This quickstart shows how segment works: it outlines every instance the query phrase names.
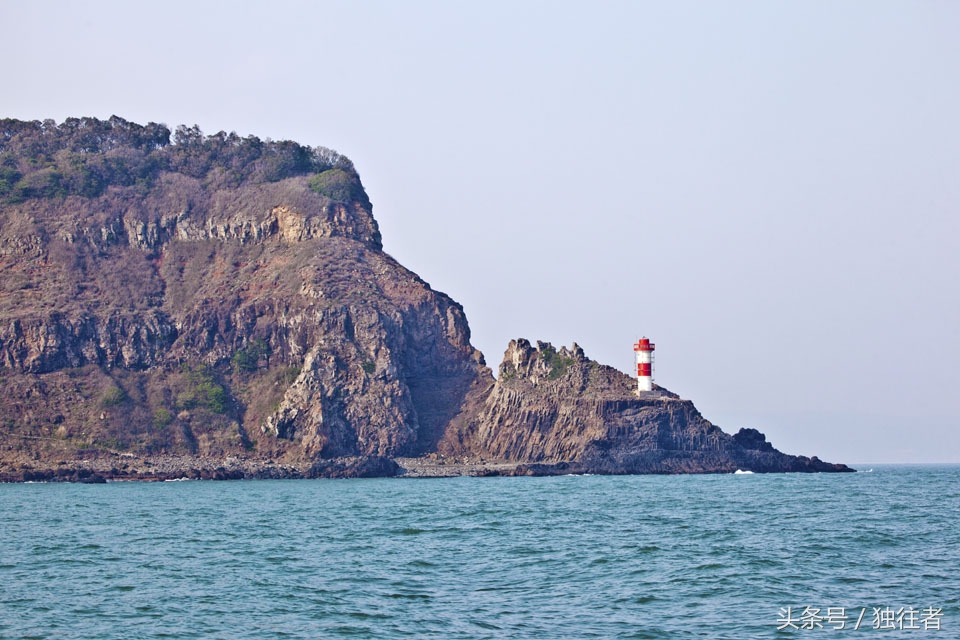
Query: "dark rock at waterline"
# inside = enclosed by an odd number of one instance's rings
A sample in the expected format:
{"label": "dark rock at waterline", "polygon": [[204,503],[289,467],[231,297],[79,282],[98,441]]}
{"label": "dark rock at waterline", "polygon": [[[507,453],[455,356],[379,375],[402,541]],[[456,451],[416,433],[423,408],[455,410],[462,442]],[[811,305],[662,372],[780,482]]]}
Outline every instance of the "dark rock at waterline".
{"label": "dark rock at waterline", "polygon": [[306,478],[368,478],[391,477],[400,475],[402,471],[401,467],[392,459],[376,456],[343,459],[323,460],[315,462],[305,474]]}

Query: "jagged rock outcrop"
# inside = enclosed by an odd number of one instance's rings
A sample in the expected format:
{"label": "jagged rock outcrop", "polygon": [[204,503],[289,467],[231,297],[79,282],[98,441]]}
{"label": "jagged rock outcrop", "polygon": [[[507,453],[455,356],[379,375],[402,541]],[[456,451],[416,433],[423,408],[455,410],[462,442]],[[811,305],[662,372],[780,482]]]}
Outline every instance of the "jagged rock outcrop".
{"label": "jagged rock outcrop", "polygon": [[384,254],[371,205],[351,162],[336,152],[221,133],[204,138],[197,128],[178,128],[174,145],[164,125],[138,125],[114,118],[40,122],[0,121],[0,479],[379,476],[410,472],[397,459],[443,462],[450,459],[493,461],[463,468],[470,473],[657,472],[840,470],[818,460],[781,455],[754,429],[730,436],[705,420],[690,403],[659,387],[638,398],[632,378],[589,360],[578,346],[556,349],[547,343],[510,342],[496,380],[471,342],[463,307]]}
{"label": "jagged rock outcrop", "polygon": [[758,430],[743,429],[733,437],[703,418],[692,403],[656,385],[653,391],[637,394],[636,380],[610,367],[598,364],[586,357],[578,345],[556,349],[549,343],[539,342],[534,348],[526,339],[512,340],[504,355],[496,383],[486,391],[469,397],[467,406],[439,446],[446,456],[475,456],[495,460],[523,461],[520,473],[673,473],[732,472],[738,469],[760,471],[835,471],[847,469],[811,458],[786,455],[776,451]]}

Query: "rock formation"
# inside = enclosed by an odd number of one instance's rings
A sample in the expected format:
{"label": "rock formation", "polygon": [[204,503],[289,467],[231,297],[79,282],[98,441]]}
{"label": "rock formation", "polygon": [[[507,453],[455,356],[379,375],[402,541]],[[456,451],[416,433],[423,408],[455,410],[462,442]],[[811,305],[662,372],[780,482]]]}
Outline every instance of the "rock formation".
{"label": "rock formation", "polygon": [[576,470],[603,473],[843,470],[840,466],[779,454],[753,429],[730,436],[703,419],[691,404],[660,388],[636,398],[631,377],[588,360],[578,347],[555,349],[546,343],[511,342],[496,380],[471,342],[462,307],[384,254],[369,200],[350,161],[328,150],[179,128],[174,145],[165,126],[83,118],[61,123],[0,120],[0,479],[84,479],[94,478],[355,476],[403,474],[394,458],[428,474],[458,458],[476,461],[467,471],[481,473],[558,473]]}
{"label": "rock formation", "polygon": [[743,429],[733,437],[703,418],[692,403],[656,385],[651,392],[636,393],[636,379],[588,359],[578,345],[557,350],[550,343],[538,342],[535,348],[525,339],[510,341],[495,384],[483,392],[472,395],[438,447],[446,456],[478,456],[493,460],[504,459],[525,461],[524,473],[663,473],[757,471],[838,471],[846,467],[821,462],[817,459],[786,455],[774,450],[761,433],[753,429]]}

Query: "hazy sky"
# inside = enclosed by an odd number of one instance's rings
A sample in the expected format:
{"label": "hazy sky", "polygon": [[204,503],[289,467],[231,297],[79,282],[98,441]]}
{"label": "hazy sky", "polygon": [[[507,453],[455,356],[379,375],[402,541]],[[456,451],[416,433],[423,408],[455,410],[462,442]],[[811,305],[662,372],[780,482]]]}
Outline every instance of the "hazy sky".
{"label": "hazy sky", "polygon": [[694,401],[706,417],[728,431],[756,426],[781,450],[845,462],[960,462],[960,147],[960,3],[952,1],[558,2],[61,2],[0,0],[1,117],[35,119],[117,115],[140,123],[197,124],[208,134],[223,130],[334,148],[354,160],[374,205],[387,252],[465,306],[476,344],[495,368],[511,337],[582,345],[591,358],[630,371],[634,339],[645,334],[657,342],[656,382]]}

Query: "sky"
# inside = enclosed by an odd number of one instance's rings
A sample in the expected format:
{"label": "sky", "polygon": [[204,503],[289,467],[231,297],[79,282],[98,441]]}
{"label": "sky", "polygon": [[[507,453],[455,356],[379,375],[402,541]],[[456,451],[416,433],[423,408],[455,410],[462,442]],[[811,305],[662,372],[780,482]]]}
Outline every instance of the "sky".
{"label": "sky", "polygon": [[573,2],[317,1],[134,3],[0,0],[1,116],[32,120],[119,116],[139,123],[196,124],[207,134],[224,131],[332,148],[352,158],[370,195],[388,254],[464,305],[474,341],[494,370],[511,338],[580,344],[591,358],[631,372],[634,341],[644,334],[656,343],[656,382],[694,402],[705,417],[729,432],[754,426],[782,451],[850,463],[960,462],[960,85],[960,3],[949,1],[817,0]]}

